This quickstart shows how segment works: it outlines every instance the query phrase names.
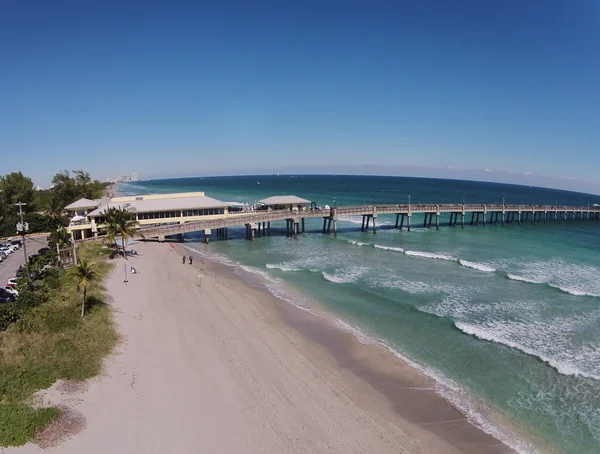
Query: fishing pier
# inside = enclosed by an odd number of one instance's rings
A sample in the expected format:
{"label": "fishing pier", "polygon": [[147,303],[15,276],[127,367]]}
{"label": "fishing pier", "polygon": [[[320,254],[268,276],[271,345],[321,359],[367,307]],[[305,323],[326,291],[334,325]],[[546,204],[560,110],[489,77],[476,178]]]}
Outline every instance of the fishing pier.
{"label": "fishing pier", "polygon": [[[395,215],[394,228],[411,230],[411,225],[439,229],[441,225],[464,228],[466,224],[475,226],[525,224],[578,220],[600,220],[600,207],[536,205],[490,204],[388,204],[318,208],[313,204],[312,208],[305,207],[301,209],[293,208],[263,211],[247,212],[236,214],[232,213],[218,218],[162,226],[141,228],[139,232],[147,239],[156,237],[160,241],[164,241],[166,237],[177,236],[182,239],[185,233],[204,232],[206,243],[214,229],[217,238],[226,239],[228,227],[246,227],[246,239],[253,240],[256,236],[271,235],[271,222],[286,221],[286,235],[293,236],[305,232],[305,218],[323,218],[323,234],[337,234],[337,223],[341,218],[352,217],[362,217],[361,230],[377,233],[377,215]],[[419,219],[415,223],[415,215]]]}

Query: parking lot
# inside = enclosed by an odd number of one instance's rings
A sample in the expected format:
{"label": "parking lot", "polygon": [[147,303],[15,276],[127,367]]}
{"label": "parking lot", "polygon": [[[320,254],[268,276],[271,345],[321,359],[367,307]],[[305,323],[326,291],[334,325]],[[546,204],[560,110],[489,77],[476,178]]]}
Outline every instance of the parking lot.
{"label": "parking lot", "polygon": [[[9,279],[15,276],[19,267],[25,264],[23,249],[23,245],[21,248],[8,255],[0,264],[0,287],[4,287]],[[36,236],[26,237],[26,244],[28,257],[35,254],[41,249],[47,246],[47,235],[40,235]]]}

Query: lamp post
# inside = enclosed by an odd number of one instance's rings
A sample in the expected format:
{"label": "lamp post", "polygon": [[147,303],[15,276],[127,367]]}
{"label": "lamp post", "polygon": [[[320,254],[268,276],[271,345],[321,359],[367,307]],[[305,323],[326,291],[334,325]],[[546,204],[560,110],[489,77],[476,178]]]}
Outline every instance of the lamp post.
{"label": "lamp post", "polygon": [[410,213],[411,198],[410,194],[409,196],[408,194],[408,210]]}

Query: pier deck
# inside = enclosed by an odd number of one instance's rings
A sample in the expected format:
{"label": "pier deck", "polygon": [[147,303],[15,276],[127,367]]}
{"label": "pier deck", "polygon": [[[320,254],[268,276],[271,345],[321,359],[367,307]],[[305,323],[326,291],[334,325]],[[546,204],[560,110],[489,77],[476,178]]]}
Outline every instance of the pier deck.
{"label": "pier deck", "polygon": [[[362,216],[362,231],[369,231],[369,224],[374,234],[377,230],[376,217],[381,214],[396,214],[395,228],[401,229],[405,226],[410,231],[412,218],[416,215],[423,215],[423,227],[431,227],[435,217],[435,228],[440,228],[440,215],[450,214],[448,225],[453,226],[460,225],[464,228],[465,223],[476,224],[516,224],[578,219],[583,220],[600,219],[600,207],[497,204],[381,204],[379,205],[341,206],[323,209],[259,211],[249,213],[229,214],[217,219],[143,228],[138,231],[146,238],[158,238],[163,241],[167,236],[180,235],[192,232],[204,231],[208,242],[208,233],[216,228],[218,237],[226,238],[228,227],[245,226],[247,239],[253,239],[256,232],[270,234],[271,222],[286,220],[287,224],[286,232],[290,235],[295,235],[304,230],[304,218],[323,218],[323,233],[330,233],[333,224],[333,233],[337,234],[337,221],[342,216]],[[470,219],[464,220],[470,214]]]}

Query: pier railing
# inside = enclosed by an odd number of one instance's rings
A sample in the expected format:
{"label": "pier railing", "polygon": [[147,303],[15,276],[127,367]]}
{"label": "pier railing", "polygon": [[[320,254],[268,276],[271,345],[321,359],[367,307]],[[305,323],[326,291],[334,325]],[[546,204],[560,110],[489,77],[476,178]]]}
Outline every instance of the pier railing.
{"label": "pier railing", "polygon": [[483,214],[483,222],[485,226],[486,215],[490,214],[490,224],[494,215],[497,223],[499,216],[504,225],[505,216],[508,223],[511,215],[514,222],[516,215],[519,222],[524,219],[540,221],[542,213],[544,223],[552,214],[555,219],[600,219],[600,207],[544,205],[525,205],[496,203],[488,204],[418,204],[385,204],[333,207],[324,209],[257,211],[248,213],[231,213],[220,218],[203,221],[194,221],[183,224],[175,224],[142,228],[139,232],[147,238],[167,236],[212,229],[222,229],[235,226],[258,226],[276,221],[288,220],[294,224],[305,218],[320,218],[337,221],[340,216],[363,216],[363,220],[367,217],[376,218],[378,214],[394,214],[398,216],[412,216],[416,214],[423,214],[429,217],[431,224],[431,217],[446,214],[454,215],[455,223],[457,214],[464,215],[468,213],[479,216]]}

